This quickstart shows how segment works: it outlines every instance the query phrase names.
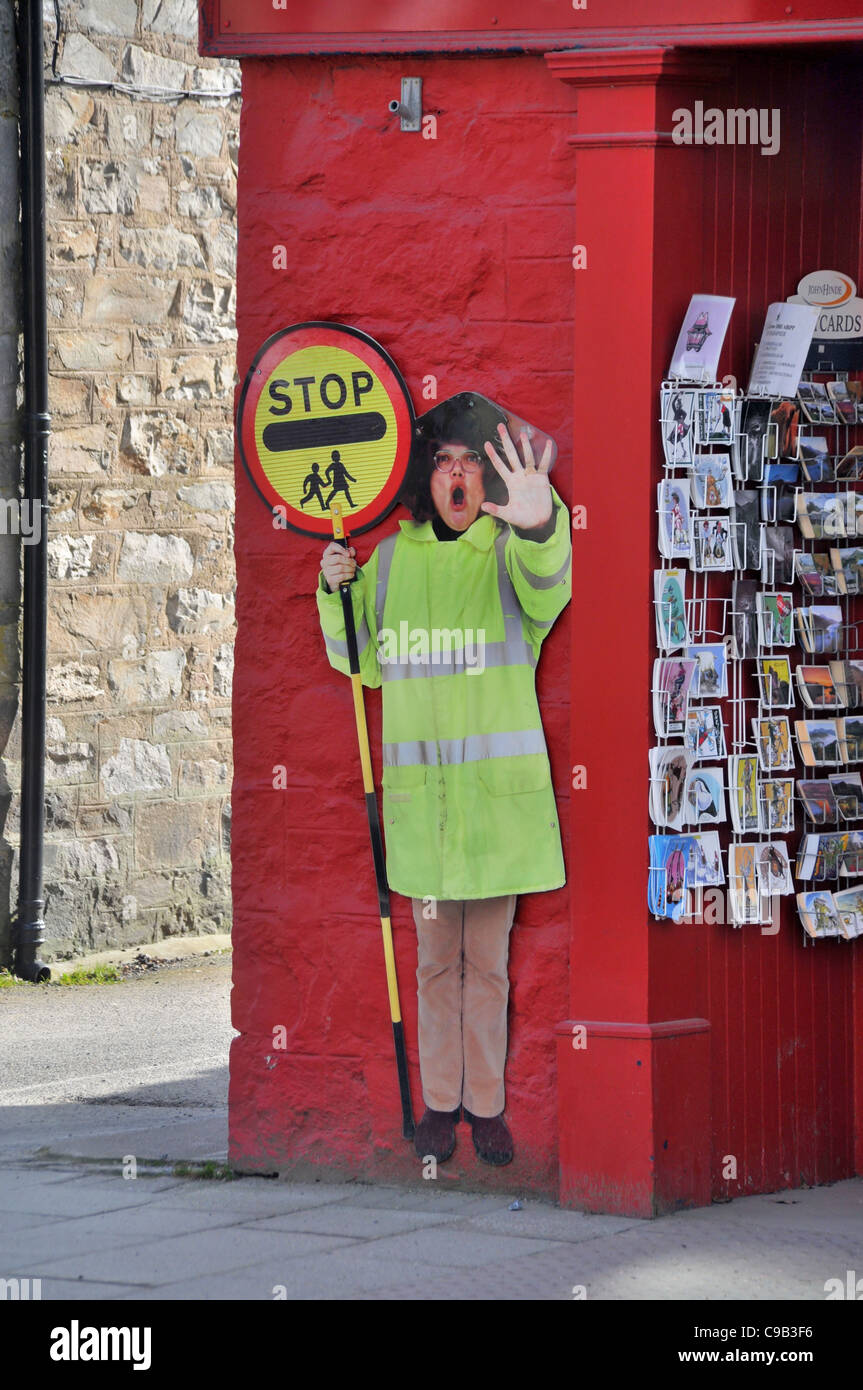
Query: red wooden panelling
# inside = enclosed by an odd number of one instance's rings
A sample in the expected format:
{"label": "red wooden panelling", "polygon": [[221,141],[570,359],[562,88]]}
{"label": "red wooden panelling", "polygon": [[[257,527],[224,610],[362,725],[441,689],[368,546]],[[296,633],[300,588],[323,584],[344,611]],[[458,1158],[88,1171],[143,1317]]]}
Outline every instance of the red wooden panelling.
{"label": "red wooden panelling", "polygon": [[[758,928],[705,928],[710,934],[710,1017],[713,1035],[714,1196],[722,1196],[840,1178],[853,1172],[853,975],[860,944],[826,942],[805,946],[792,898],[784,899],[779,935],[762,935]],[[860,83],[845,60],[739,56],[726,88],[711,90],[705,104],[748,108],[768,105],[781,110],[781,149],[776,156],[762,156],[750,147],[718,147],[705,157],[705,180],[713,196],[705,210],[704,289],[738,296],[728,340],[730,369],[744,384],[767,304],[793,293],[803,272],[823,267],[843,269],[860,279]],[[739,1160],[736,1185],[721,1178],[722,1158],[731,1153]]]}

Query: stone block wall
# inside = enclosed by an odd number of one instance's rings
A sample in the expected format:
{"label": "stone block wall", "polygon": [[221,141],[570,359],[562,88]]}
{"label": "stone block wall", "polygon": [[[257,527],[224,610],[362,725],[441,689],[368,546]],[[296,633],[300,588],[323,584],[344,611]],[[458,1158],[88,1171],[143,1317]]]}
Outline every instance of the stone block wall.
{"label": "stone block wall", "polygon": [[[53,2],[45,4],[51,446],[50,451],[48,709],[46,788],[46,959],[188,933],[229,930],[230,716],[234,623],[232,410],[235,375],[234,296],[239,65],[198,57],[196,0],[63,0],[56,71],[66,82],[50,80],[55,35]],[[16,722],[5,750],[5,773],[13,789],[20,775],[20,727]],[[17,847],[17,797],[12,797],[0,857]]]}

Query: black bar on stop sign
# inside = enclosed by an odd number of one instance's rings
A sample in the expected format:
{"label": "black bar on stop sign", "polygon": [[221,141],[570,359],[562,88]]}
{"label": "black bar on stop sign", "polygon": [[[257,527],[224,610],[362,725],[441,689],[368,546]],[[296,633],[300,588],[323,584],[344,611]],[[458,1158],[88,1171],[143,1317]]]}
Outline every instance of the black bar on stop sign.
{"label": "black bar on stop sign", "polygon": [[344,416],[274,422],[267,425],[263,431],[262,440],[264,447],[271,453],[376,441],[384,437],[387,430],[387,421],[378,411]]}

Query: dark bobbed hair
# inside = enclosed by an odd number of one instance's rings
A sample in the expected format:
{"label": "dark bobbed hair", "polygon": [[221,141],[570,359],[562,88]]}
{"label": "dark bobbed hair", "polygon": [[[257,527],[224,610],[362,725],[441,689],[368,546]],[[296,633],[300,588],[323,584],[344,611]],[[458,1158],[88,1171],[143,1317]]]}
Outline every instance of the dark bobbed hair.
{"label": "dark bobbed hair", "polygon": [[459,443],[479,454],[483,461],[482,475],[486,500],[504,506],[509,498],[506,486],[486,454],[484,446],[486,441],[499,444],[496,425],[507,422],[507,414],[482,397],[466,392],[441,403],[418,420],[407,469],[399,498],[417,522],[429,521],[437,514],[430,488],[434,453],[445,443]]}

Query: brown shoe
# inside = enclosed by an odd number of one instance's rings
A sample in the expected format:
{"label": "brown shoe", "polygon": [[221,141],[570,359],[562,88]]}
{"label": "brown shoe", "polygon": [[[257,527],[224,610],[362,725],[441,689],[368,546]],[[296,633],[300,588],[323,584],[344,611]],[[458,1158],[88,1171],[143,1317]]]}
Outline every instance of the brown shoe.
{"label": "brown shoe", "polygon": [[450,1158],[456,1146],[455,1126],[460,1117],[461,1107],[457,1107],[453,1112],[440,1112],[427,1108],[416,1129],[415,1136],[415,1150],[418,1157],[424,1159],[431,1156],[441,1163]]}
{"label": "brown shoe", "polygon": [[475,1116],[465,1109],[465,1118],[471,1122],[474,1146],[479,1157],[482,1161],[494,1166],[503,1166],[512,1161],[514,1150],[512,1136],[503,1118],[503,1114],[488,1118]]}

